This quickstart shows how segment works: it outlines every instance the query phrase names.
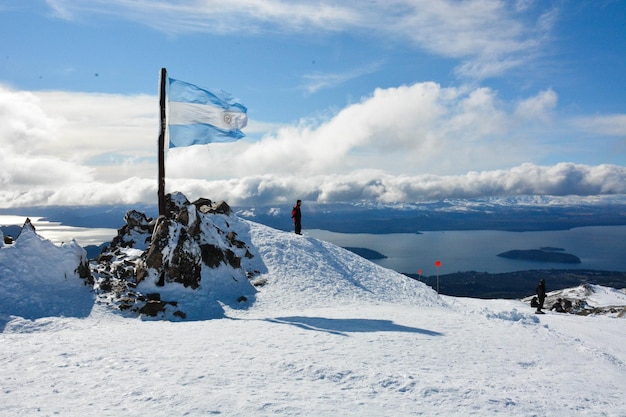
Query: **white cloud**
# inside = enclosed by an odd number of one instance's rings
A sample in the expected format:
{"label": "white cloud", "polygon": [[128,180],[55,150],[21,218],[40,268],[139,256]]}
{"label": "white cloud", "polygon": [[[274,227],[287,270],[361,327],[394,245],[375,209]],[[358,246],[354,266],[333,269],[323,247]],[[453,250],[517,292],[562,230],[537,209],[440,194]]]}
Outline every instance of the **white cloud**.
{"label": "white cloud", "polygon": [[485,169],[521,163],[537,153],[530,139],[521,144],[507,142],[506,135],[512,116],[505,112],[506,105],[498,100],[495,92],[489,89],[443,88],[435,83],[420,83],[409,86],[375,90],[372,96],[363,98],[360,102],[348,106],[329,119],[318,121],[302,121],[299,125],[285,127],[255,143],[243,142],[225,145],[212,145],[209,150],[187,149],[173,150],[168,157],[168,170],[173,177],[219,178],[234,172],[242,176],[269,174],[294,174],[308,176],[332,173],[345,173],[364,168],[377,169],[396,174],[423,172],[458,172],[470,169]]}
{"label": "white cloud", "polygon": [[151,175],[155,170],[144,162],[151,160],[153,166],[156,162],[156,140],[158,133],[158,104],[155,97],[146,95],[128,96],[107,94],[49,91],[28,93],[11,91],[0,86],[0,106],[5,109],[4,114],[8,122],[0,131],[0,143],[9,145],[18,160],[27,156],[31,159],[35,156],[56,159],[66,164],[75,164],[74,175],[83,177],[87,168],[81,166],[88,162],[89,170],[97,180],[119,180],[135,175]]}
{"label": "white cloud", "polygon": [[461,175],[435,175],[429,174],[410,176],[403,175],[397,176],[369,170],[356,171],[343,175],[329,175],[309,177],[269,175],[217,181],[193,180],[171,180],[170,185],[192,199],[203,197],[226,200],[232,205],[258,205],[283,204],[298,198],[325,203],[350,201],[405,202],[427,201],[449,198],[473,198],[486,196],[547,195],[565,196],[572,195],[626,194],[626,168],[612,165],[591,166],[568,163],[562,163],[552,166],[540,166],[527,163],[509,169],[466,173]]}
{"label": "white cloud", "polygon": [[517,104],[516,115],[521,119],[525,121],[540,121],[546,123],[551,120],[553,111],[556,107],[558,99],[557,95],[552,89],[540,92],[538,95],[522,100]]}
{"label": "white cloud", "polygon": [[0,125],[0,144],[4,151],[8,149],[23,152],[29,152],[39,146],[55,139],[59,122],[45,113],[41,106],[41,101],[32,93],[11,91],[0,86],[0,115],[3,121]]}
{"label": "white cloud", "polygon": [[[92,14],[107,14],[134,21],[171,34],[202,32],[223,35],[238,32],[253,35],[259,33],[296,33],[301,34],[358,31],[373,37],[391,39],[413,48],[418,48],[440,56],[461,59],[456,71],[460,76],[478,79],[502,75],[512,68],[518,67],[533,58],[546,40],[558,16],[558,11],[541,2],[519,1],[513,3],[500,0],[460,1],[448,0],[390,0],[382,2],[368,2],[366,6],[358,2],[297,1],[263,0],[219,0],[208,2],[199,2],[195,0],[130,2],[126,0],[46,0],[56,16],[69,20]],[[539,9],[539,17],[534,19],[535,9]]]}
{"label": "white cloud", "polygon": [[75,182],[56,182],[47,186],[43,183],[26,187],[3,187],[0,191],[0,207],[24,207],[46,205],[114,205],[122,204],[147,203],[153,202],[157,204],[157,190],[156,180],[142,179],[134,177],[119,182],[109,183],[95,181]]}
{"label": "white cloud", "polygon": [[363,66],[354,70],[341,73],[319,73],[305,74],[303,77],[306,82],[303,88],[309,93],[315,93],[323,89],[332,88],[359,77],[376,72],[380,69],[381,65],[380,63],[375,63]]}
{"label": "white cloud", "polygon": [[614,114],[610,115],[586,116],[576,118],[573,122],[574,125],[588,132],[596,134],[621,137],[626,140],[626,114]]}
{"label": "white cloud", "polygon": [[226,34],[244,30],[249,33],[279,31],[309,31],[313,28],[327,30],[340,30],[355,23],[359,18],[358,11],[345,6],[330,4],[326,2],[292,1],[288,4],[279,0],[218,0],[209,2],[193,0],[165,1],[154,0],[130,2],[126,0],[46,0],[57,17],[69,20],[75,19],[77,15],[100,14],[116,15],[125,19],[136,21],[159,30],[174,33],[203,32],[221,34]]}
{"label": "white cloud", "polygon": [[[0,186],[3,191],[2,205],[12,205],[14,201],[42,204],[51,204],[55,201],[62,201],[75,205],[84,198],[91,204],[97,193],[103,198],[102,190],[109,184],[137,175],[156,176],[156,137],[158,127],[154,99],[143,96],[132,97],[97,94],[54,92],[19,92],[0,86],[0,145],[4,151],[0,155]],[[152,163],[145,163],[146,158],[152,159]]]}
{"label": "white cloud", "polygon": [[[187,179],[166,179],[166,192],[180,191],[192,200],[201,197],[224,201],[237,206],[257,206],[288,203],[298,198],[322,203],[367,201],[384,203],[428,201],[450,198],[472,198],[489,196],[542,195],[569,196],[576,195],[626,194],[626,168],[612,165],[591,166],[568,163],[561,163],[553,166],[541,166],[526,164],[504,170],[473,172],[460,175],[436,175],[396,176],[374,171],[357,171],[344,175],[322,175],[304,178],[297,175],[275,175],[253,176],[219,180]],[[27,188],[20,192],[4,189],[0,190],[0,202],[3,207],[45,205],[106,205],[156,202],[156,180],[136,178],[114,183],[89,182],[72,184],[57,184],[47,187],[41,185]]]}
{"label": "white cloud", "polygon": [[46,3],[51,10],[53,15],[58,18],[66,20],[73,20],[73,15],[69,9],[71,9],[64,4],[68,2],[61,0],[45,0]]}
{"label": "white cloud", "polygon": [[[244,140],[232,143],[174,149],[167,152],[167,191],[182,191],[191,198],[204,197],[227,200],[231,204],[273,204],[300,198],[315,201],[413,201],[452,197],[476,197],[485,195],[626,193],[625,168],[620,166],[564,163],[548,166],[536,164],[546,152],[551,152],[552,128],[548,126],[542,131],[543,122],[552,122],[558,97],[551,89],[513,103],[500,100],[496,91],[486,88],[444,88],[435,83],[419,83],[413,85],[377,90],[357,103],[348,106],[329,118],[283,127],[257,141]],[[52,92],[19,92],[0,87],[0,206],[52,204],[116,204],[154,201],[156,197],[156,140],[158,133],[156,97]],[[585,132],[594,128],[598,135],[624,132],[624,115],[577,119]],[[533,120],[531,131],[525,131],[524,120]],[[554,149],[554,159],[563,151]]]}
{"label": "white cloud", "polygon": [[0,87],[0,146],[4,150],[0,154],[0,186],[4,189],[24,189],[38,185],[43,185],[52,187],[56,184],[61,184],[90,178],[91,169],[42,152],[42,149],[52,148],[59,143],[59,136],[61,129],[62,122],[43,111],[41,100],[33,93],[13,91]]}

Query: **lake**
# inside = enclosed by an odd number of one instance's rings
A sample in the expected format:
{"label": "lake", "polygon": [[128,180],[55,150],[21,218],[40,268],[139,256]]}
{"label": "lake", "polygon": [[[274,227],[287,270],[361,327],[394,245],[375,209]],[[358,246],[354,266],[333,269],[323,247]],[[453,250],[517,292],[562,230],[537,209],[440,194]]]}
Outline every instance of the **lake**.
{"label": "lake", "polygon": [[[389,258],[373,261],[381,266],[401,272],[417,274],[421,268],[423,275],[437,275],[437,269],[434,264],[438,259],[441,263],[439,274],[468,271],[499,273],[533,269],[590,269],[614,271],[626,271],[626,226],[594,226],[555,231],[511,232],[486,230],[478,231],[443,231],[425,232],[421,234],[354,234],[336,233],[323,230],[307,230],[307,234],[343,247],[363,247],[380,252]],[[551,263],[516,260],[498,257],[499,253],[515,249],[538,249],[543,247],[563,248],[565,252],[578,256],[581,260],[580,264]]]}
{"label": "lake", "polygon": [[[39,217],[30,217],[31,222],[39,235],[49,240],[58,245],[64,242],[68,242],[74,239],[82,246],[95,245],[100,245],[101,243],[111,241],[117,234],[117,230],[109,228],[87,228],[63,225],[59,222],[51,222]],[[8,215],[0,215],[0,226],[12,226],[10,225],[22,226],[27,218],[26,216]]]}
{"label": "lake", "polygon": [[[382,266],[400,272],[417,274],[421,268],[423,275],[431,276],[462,271],[471,271],[499,273],[533,269],[590,269],[614,271],[626,271],[626,226],[594,226],[555,231],[511,232],[486,230],[478,231],[437,231],[418,234],[401,233],[389,234],[354,234],[338,233],[321,230],[305,230],[304,234],[344,247],[362,247],[380,252],[388,258],[372,261]],[[75,239],[81,246],[98,245],[111,240],[117,233],[117,229],[72,227],[32,217],[31,220],[39,234],[57,244]],[[499,253],[515,249],[538,249],[543,247],[563,248],[565,252],[578,256],[581,260],[580,264],[551,263],[516,260],[498,257]],[[27,217],[0,215],[0,225],[22,225]],[[442,263],[438,271],[434,264],[438,259]]]}

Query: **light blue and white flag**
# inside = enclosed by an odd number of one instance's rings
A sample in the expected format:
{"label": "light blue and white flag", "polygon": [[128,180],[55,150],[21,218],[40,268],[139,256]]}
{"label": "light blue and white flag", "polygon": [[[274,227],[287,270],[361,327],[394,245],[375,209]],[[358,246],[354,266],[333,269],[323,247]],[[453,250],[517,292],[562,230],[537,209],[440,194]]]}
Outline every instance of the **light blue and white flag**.
{"label": "light blue and white flag", "polygon": [[245,136],[241,129],[247,125],[247,108],[237,101],[227,92],[213,92],[189,83],[169,78],[168,104],[169,108],[169,138],[170,148],[212,143],[217,142],[228,142],[235,141]]}

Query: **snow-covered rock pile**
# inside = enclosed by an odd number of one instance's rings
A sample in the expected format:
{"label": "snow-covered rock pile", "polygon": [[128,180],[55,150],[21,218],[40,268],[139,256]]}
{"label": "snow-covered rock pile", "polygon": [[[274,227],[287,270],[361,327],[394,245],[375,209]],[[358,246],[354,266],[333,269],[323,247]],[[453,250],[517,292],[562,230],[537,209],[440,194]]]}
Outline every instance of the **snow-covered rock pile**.
{"label": "snow-covered rock pile", "polygon": [[[588,315],[607,315],[619,317],[626,317],[626,289],[617,289],[586,283],[574,288],[568,288],[547,293],[544,305],[544,309],[560,312],[587,316]],[[522,300],[529,303],[533,297],[527,297]],[[557,307],[560,305],[562,310]]]}
{"label": "snow-covered rock pile", "polygon": [[89,269],[86,252],[75,240],[58,246],[38,235],[28,218],[14,242],[0,244],[0,316],[19,316],[30,319],[35,319],[48,316],[85,317],[89,315],[94,303],[94,298],[91,286],[93,279]]}
{"label": "snow-covered rock pile", "polygon": [[153,220],[136,211],[129,211],[125,217],[126,224],[119,230],[118,234],[99,256],[96,264],[92,266],[99,300],[122,310],[149,316],[176,317],[182,319],[189,318],[181,299],[194,290],[198,299],[207,304],[203,318],[219,317],[222,313],[220,303],[233,305],[253,302],[255,290],[250,281],[257,274],[251,262],[246,263],[241,260],[252,260],[254,256],[246,243],[240,240],[234,226],[243,221],[231,215],[229,206],[224,202],[216,204],[207,199],[200,199],[191,203],[180,193],[166,195],[166,215]]}

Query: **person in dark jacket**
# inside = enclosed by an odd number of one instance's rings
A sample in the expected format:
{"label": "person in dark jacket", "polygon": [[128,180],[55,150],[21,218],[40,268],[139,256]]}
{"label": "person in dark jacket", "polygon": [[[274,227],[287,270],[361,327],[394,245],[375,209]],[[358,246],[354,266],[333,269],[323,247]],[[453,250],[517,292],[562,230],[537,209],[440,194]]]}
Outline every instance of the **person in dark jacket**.
{"label": "person in dark jacket", "polygon": [[550,311],[556,310],[554,311],[558,312],[565,312],[565,311],[562,304],[562,300],[561,298],[557,298],[559,299],[554,303],[550,309]]}
{"label": "person in dark jacket", "polygon": [[301,234],[301,200],[297,200],[297,201],[292,210],[292,215],[293,221],[294,221],[295,233],[299,235]]}
{"label": "person in dark jacket", "polygon": [[545,279],[541,279],[536,289],[536,292],[538,300],[538,304],[536,312],[538,314],[544,314],[544,312],[542,311],[546,295]]}

